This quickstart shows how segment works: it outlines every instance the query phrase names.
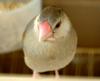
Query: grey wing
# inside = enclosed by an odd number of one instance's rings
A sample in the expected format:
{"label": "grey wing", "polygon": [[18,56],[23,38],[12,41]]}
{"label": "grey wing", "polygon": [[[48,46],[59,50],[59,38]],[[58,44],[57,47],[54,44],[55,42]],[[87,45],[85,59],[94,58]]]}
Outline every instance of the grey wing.
{"label": "grey wing", "polygon": [[26,26],[26,28],[24,32],[23,31],[22,41],[23,41],[25,37],[27,32],[32,29],[33,26],[34,28],[34,22],[35,18],[31,18],[33,19],[31,20],[30,21]]}

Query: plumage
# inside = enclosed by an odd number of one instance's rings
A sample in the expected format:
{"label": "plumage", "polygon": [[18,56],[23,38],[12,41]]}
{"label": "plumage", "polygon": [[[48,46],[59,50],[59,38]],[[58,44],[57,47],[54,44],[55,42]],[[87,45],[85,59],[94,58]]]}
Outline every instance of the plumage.
{"label": "plumage", "polygon": [[[48,7],[44,9],[36,18],[31,20],[30,22],[27,26],[25,33],[24,31],[23,42],[23,48],[25,56],[25,61],[26,65],[34,71],[37,72],[42,72],[49,71],[58,70],[65,67],[67,65],[71,62],[75,54],[76,49],[77,45],[77,36],[75,31],[71,24],[70,20],[69,19],[65,13],[61,8],[53,7]],[[43,40],[39,41],[39,36],[40,34],[39,29],[39,25],[46,21],[47,21],[52,30],[52,36],[47,38],[47,36],[45,40]],[[50,38],[54,38],[54,40],[48,39]]]}

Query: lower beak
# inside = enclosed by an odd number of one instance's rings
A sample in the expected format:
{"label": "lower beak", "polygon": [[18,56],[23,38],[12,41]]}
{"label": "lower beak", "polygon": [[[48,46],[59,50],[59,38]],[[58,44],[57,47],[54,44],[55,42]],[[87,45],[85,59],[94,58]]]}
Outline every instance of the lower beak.
{"label": "lower beak", "polygon": [[41,35],[40,33],[39,37],[39,41],[47,41],[47,40],[51,41],[55,40],[55,39],[52,32],[49,32],[49,33],[45,35]]}

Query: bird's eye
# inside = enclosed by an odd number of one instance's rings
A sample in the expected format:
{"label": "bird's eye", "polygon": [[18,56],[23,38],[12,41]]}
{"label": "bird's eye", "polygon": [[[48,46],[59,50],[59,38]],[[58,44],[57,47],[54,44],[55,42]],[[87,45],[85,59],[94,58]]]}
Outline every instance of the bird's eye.
{"label": "bird's eye", "polygon": [[55,27],[55,29],[59,28],[61,24],[61,21],[57,23]]}

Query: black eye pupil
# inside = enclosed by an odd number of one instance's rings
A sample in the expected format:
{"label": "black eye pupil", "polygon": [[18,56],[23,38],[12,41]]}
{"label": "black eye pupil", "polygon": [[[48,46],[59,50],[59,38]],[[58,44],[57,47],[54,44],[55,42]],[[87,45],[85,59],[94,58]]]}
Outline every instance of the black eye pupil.
{"label": "black eye pupil", "polygon": [[58,22],[55,27],[55,28],[59,28],[61,24],[61,22]]}

